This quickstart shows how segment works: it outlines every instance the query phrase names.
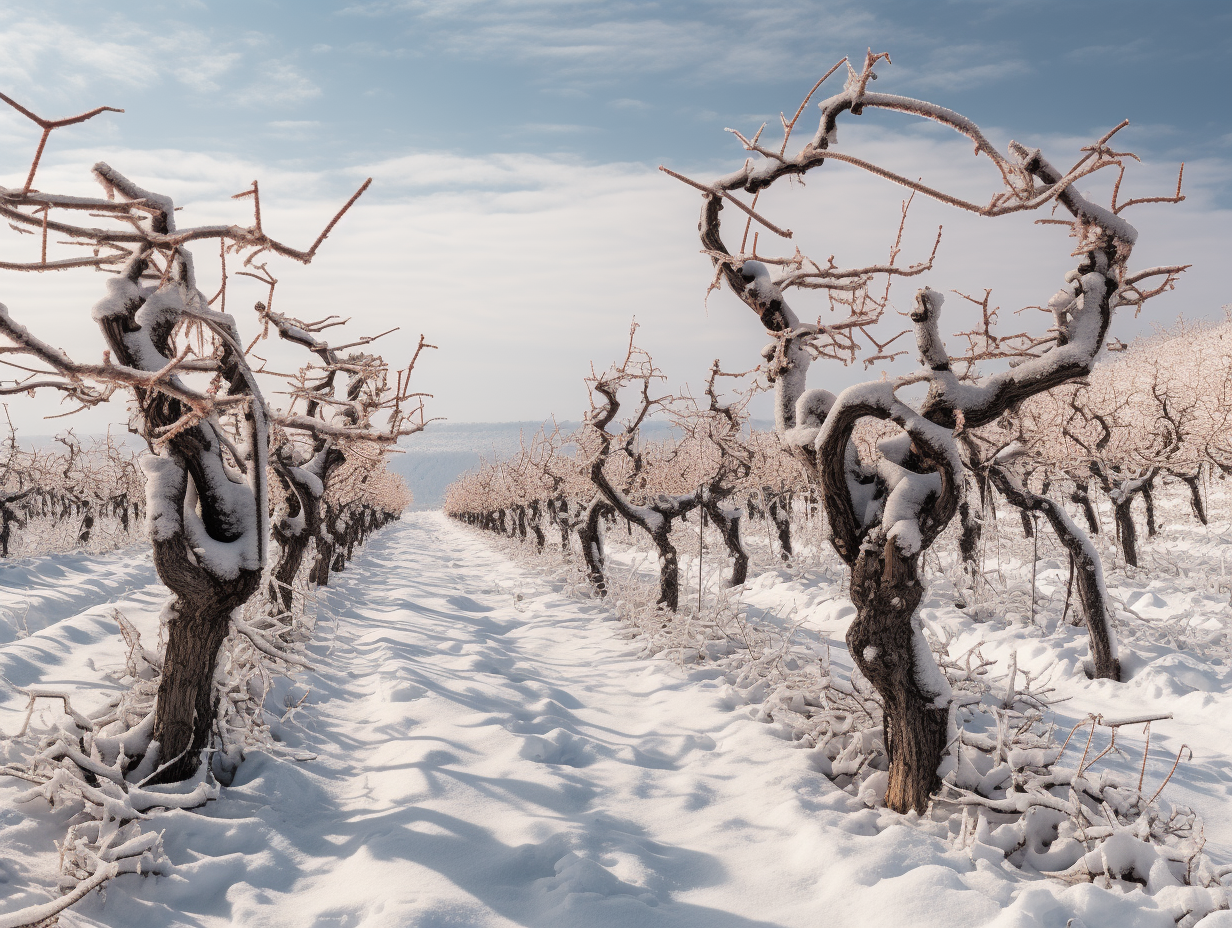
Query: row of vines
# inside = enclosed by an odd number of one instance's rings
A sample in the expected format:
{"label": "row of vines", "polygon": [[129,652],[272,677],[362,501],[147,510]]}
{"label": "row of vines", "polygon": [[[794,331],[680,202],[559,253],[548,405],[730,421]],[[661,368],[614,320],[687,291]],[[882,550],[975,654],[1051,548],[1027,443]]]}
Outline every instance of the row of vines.
{"label": "row of vines", "polygon": [[[110,107],[49,121],[0,93],[0,99],[44,131],[22,186],[0,189],[0,213],[34,254],[33,260],[1,263],[0,269],[35,273],[86,272],[100,276],[100,298],[88,312],[100,335],[99,361],[77,360],[19,320],[37,320],[39,307],[0,308],[1,396],[58,395],[65,413],[118,405],[130,441],[78,439],[71,429],[45,444],[24,444],[11,428],[0,452],[0,555],[8,558],[147,543],[159,578],[171,594],[160,616],[159,647],[146,646],[136,625],[118,611],[114,615],[129,652],[115,695],[91,700],[103,706],[79,712],[80,694],[52,687],[27,686],[28,710],[20,731],[4,736],[1,775],[28,782],[20,799],[75,811],[61,845],[61,898],[0,916],[3,927],[51,923],[63,909],[120,873],[168,872],[156,812],[201,806],[231,782],[247,750],[283,751],[270,732],[282,711],[266,704],[278,681],[311,665],[320,594],[372,536],[412,503],[407,485],[386,466],[397,442],[426,425],[422,397],[409,384],[425,340],[399,368],[370,349],[377,336],[343,336],[347,318],[303,320],[275,309],[274,257],[309,264],[328,235],[369,186],[366,181],[305,250],[290,247],[265,233],[257,182],[235,197],[252,205],[252,224],[182,226],[172,198],[141,186],[104,162],[92,167],[103,196],[49,193],[34,186],[50,133],[98,116]],[[191,245],[212,245],[218,283],[203,291]],[[49,729],[31,723],[37,707],[49,704],[63,708],[63,721]],[[244,305],[235,291],[241,282],[261,297]]]}
{"label": "row of vines", "polygon": [[[1183,201],[1179,175],[1174,193],[1127,198],[1126,171],[1136,157],[1112,146],[1124,122],[1093,143],[1066,169],[1016,141],[1003,153],[967,118],[937,105],[868,89],[886,55],[870,53],[839,93],[821,101],[818,129],[792,154],[791,139],[823,77],[792,116],[783,115],[781,145],[732,130],[749,156],[738,170],[707,184],[662,168],[701,193],[700,246],[715,268],[710,290],[728,289],[753,311],[768,339],[755,370],[732,375],[716,360],[699,395],[667,392],[664,375],[631,334],[622,358],[585,378],[591,402],[579,431],[540,433],[514,459],[488,462],[450,487],[445,510],[463,523],[526,542],[527,556],[557,552],[553,569],[593,595],[613,597],[647,636],[692,661],[713,661],[770,696],[765,713],[791,722],[835,782],[857,796],[943,829],[962,846],[989,845],[1014,863],[1070,881],[1126,881],[1169,896],[1179,924],[1189,925],[1227,903],[1222,870],[1204,856],[1200,818],[1139,777],[1124,777],[1071,752],[1075,736],[1049,723],[1050,689],[1039,679],[984,658],[978,645],[960,654],[924,627],[919,611],[928,580],[951,584],[956,605],[974,615],[1007,610],[1009,593],[994,562],[1013,521],[1037,564],[1041,549],[1055,551],[1069,568],[1061,620],[1086,627],[1089,677],[1124,679],[1116,629],[1124,606],[1111,597],[1105,572],[1156,569],[1141,539],[1159,531],[1159,496],[1180,490],[1201,525],[1209,520],[1210,483],[1232,472],[1228,427],[1232,400],[1232,326],[1188,323],[1130,346],[1110,334],[1115,316],[1136,315],[1149,299],[1173,289],[1185,265],[1131,266],[1138,233],[1124,211]],[[917,195],[986,219],[1039,210],[1063,234],[1068,264],[1052,297],[1027,310],[1047,322],[1006,335],[991,295],[955,294],[976,320],[947,340],[942,334],[946,294],[925,286],[900,310],[891,298],[894,280],[931,273],[942,232],[923,261],[901,262],[910,205]],[[826,165],[863,169],[911,190],[886,261],[850,268],[765,244],[794,235],[767,218],[762,205],[805,195],[793,181]],[[965,135],[997,184],[987,200],[975,201],[871,163],[838,146],[838,123],[882,112],[911,116]],[[741,599],[776,562],[794,570],[806,562],[836,576],[855,613],[845,633],[851,669],[791,656],[787,638],[756,626]],[[855,364],[878,368],[913,353],[918,367],[832,392],[806,384],[810,366]],[[751,395],[764,388],[774,392],[775,432],[749,430]],[[655,594],[630,606],[629,563],[657,575]],[[1092,714],[1082,724],[1114,733],[1166,717],[1112,719]],[[643,426],[654,416],[672,421],[672,440],[644,441]],[[648,556],[613,568],[613,551],[632,548]],[[1034,567],[1023,611],[1038,609]],[[1101,182],[1110,200],[1101,206],[1084,190]],[[788,296],[815,300],[815,323]],[[1226,629],[1206,643],[1226,649]]]}

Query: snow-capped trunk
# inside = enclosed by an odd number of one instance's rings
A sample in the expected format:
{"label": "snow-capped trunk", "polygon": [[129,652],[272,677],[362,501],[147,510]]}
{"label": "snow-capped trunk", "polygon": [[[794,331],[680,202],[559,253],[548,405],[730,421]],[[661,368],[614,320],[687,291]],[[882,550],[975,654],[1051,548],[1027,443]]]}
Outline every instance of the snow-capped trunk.
{"label": "snow-capped trunk", "polygon": [[137,389],[144,437],[162,450],[144,456],[149,531],[157,573],[174,595],[167,609],[167,652],[155,710],[155,739],[160,744],[161,781],[184,779],[195,771],[213,719],[213,675],[218,649],[227,633],[230,617],[258,588],[264,564],[268,524],[266,481],[268,438],[263,399],[238,347],[241,343],[232,317],[212,311],[196,286],[189,254],[177,249],[172,267],[156,287],[142,286],[142,275],[150,264],[144,253],[139,253],[120,276],[108,282],[109,293],[92,311],[115,357],[126,366],[147,371],[160,371],[176,355],[170,338],[181,319],[188,314],[220,335],[219,380],[229,396],[244,398],[237,443],[226,436],[217,416],[196,418],[184,402],[161,390]]}
{"label": "snow-capped trunk", "polygon": [[181,537],[154,542],[153,559],[161,580],[176,594],[164,611],[167,641],[157,699],[153,738],[159,745],[158,761],[162,769],[155,782],[172,782],[186,779],[197,770],[200,752],[207,746],[214,717],[216,700],[213,682],[219,650],[229,631],[231,615],[258,589],[261,571],[246,571],[232,583],[217,583],[187,559],[188,548]]}
{"label": "snow-capped trunk", "polygon": [[1200,473],[1190,475],[1182,474],[1177,476],[1189,487],[1191,506],[1196,519],[1203,525],[1208,525],[1208,518],[1200,487]]}
{"label": "snow-capped trunk", "polygon": [[670,539],[670,520],[663,520],[663,527],[649,533],[656,548],[660,573],[657,603],[673,613],[679,608],[679,571],[678,554]]}
{"label": "snow-capped trunk", "polygon": [[727,586],[738,586],[744,583],[747,578],[749,556],[742,543],[740,528],[742,513],[740,509],[724,510],[719,501],[711,498],[704,503],[704,510],[719,531],[729,554],[733,559],[732,574],[727,582]]}
{"label": "snow-capped trunk", "polygon": [[1121,500],[1113,500],[1114,516],[1117,534],[1126,564],[1135,567],[1139,566],[1137,549],[1136,528],[1132,514],[1132,496]]}
{"label": "snow-capped trunk", "polygon": [[535,538],[536,546],[537,551],[541,552],[545,549],[546,540],[542,526],[542,509],[539,499],[529,501],[529,526]]}
{"label": "snow-capped trunk", "polygon": [[287,513],[273,525],[273,534],[280,547],[279,559],[270,573],[270,601],[288,613],[292,607],[292,583],[299,571],[308,548],[313,539],[319,537],[321,528],[321,502],[315,490],[319,490],[319,481],[315,486],[309,476],[289,467],[276,467],[275,472],[283,484],[287,497]]}
{"label": "snow-capped trunk", "polygon": [[774,524],[778,538],[780,559],[785,562],[789,561],[793,554],[790,517],[791,505],[791,499],[790,494],[784,494],[768,493],[768,515]]}
{"label": "snow-capped trunk", "polygon": [[1042,513],[1071,557],[1080,603],[1088,629],[1094,677],[1119,681],[1121,671],[1114,634],[1109,620],[1110,608],[1099,556],[1091,541],[1072,520],[1061,505],[1048,497],[1032,493],[1003,469],[994,465],[988,471],[990,477],[1009,502],[1023,512],[1030,511]]}
{"label": "snow-capped trunk", "polygon": [[973,512],[968,499],[964,497],[959,505],[958,512],[961,528],[959,539],[959,549],[962,560],[969,577],[974,578],[979,574],[979,547],[982,534],[982,524],[979,517]]}
{"label": "snow-capped trunk", "polygon": [[882,701],[884,734],[889,761],[889,780],[884,801],[890,809],[924,811],[940,782],[938,770],[946,746],[949,714],[949,694],[920,631],[916,612],[925,590],[918,573],[918,555],[904,555],[892,538],[883,547],[865,543],[852,569],[851,598],[858,612],[845,638],[855,665],[876,689]]}
{"label": "snow-capped trunk", "polygon": [[586,509],[577,530],[589,581],[599,596],[605,596],[607,591],[604,571],[605,561],[602,534],[602,517],[612,509],[600,496],[596,496]]}
{"label": "snow-capped trunk", "polygon": [[1099,521],[1093,505],[1089,495],[1089,486],[1088,481],[1074,478],[1074,487],[1070,495],[1070,500],[1081,508],[1087,523],[1089,531],[1093,534],[1099,534]]}
{"label": "snow-capped trunk", "polygon": [[[957,480],[964,466],[950,431],[927,420],[897,399],[890,384],[873,382],[852,387],[840,394],[817,439],[819,473],[834,549],[851,568],[851,600],[858,613],[845,638],[854,662],[878,693],[883,709],[883,723],[890,763],[886,805],[897,811],[924,811],[939,782],[939,770],[946,745],[951,694],[925,640],[916,613],[924,591],[919,575],[919,558],[955,514],[959,500]],[[874,470],[863,465],[852,444],[852,433],[859,420],[869,415],[899,424],[905,434],[879,444],[883,459]],[[918,316],[936,308],[924,294],[917,297]]]}

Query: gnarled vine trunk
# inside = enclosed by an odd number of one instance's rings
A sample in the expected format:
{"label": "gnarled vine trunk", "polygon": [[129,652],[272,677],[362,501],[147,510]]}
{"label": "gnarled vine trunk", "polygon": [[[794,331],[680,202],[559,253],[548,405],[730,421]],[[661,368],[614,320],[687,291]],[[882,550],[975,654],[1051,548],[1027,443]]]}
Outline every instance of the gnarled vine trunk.
{"label": "gnarled vine trunk", "polygon": [[720,533],[729,554],[733,560],[732,573],[725,585],[733,587],[743,584],[747,578],[749,556],[743,545],[740,528],[742,520],[742,513],[740,509],[724,510],[719,500],[709,496],[704,504],[703,509]]}
{"label": "gnarled vine trunk", "polygon": [[[924,811],[940,783],[938,769],[947,744],[949,701],[948,687],[929,692],[921,685],[932,659],[914,616],[925,591],[918,573],[918,556],[904,556],[892,539],[881,546],[865,543],[852,569],[851,598],[858,612],[845,637],[851,656],[861,673],[872,683],[882,701],[884,734],[889,761],[889,781],[884,802],[892,809]],[[933,664],[932,673],[940,675]]]}
{"label": "gnarled vine trunk", "polygon": [[1119,681],[1121,670],[1109,618],[1110,614],[1109,603],[1098,553],[1060,505],[1050,498],[1030,492],[1001,467],[994,465],[988,469],[990,477],[1007,500],[1021,511],[1042,512],[1070,556],[1078,589],[1079,600],[1088,629],[1094,677]]}

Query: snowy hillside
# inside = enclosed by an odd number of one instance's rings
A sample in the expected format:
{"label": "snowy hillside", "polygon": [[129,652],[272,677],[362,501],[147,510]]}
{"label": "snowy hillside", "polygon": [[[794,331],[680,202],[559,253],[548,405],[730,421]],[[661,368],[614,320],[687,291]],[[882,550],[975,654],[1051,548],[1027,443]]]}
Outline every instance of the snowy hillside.
{"label": "snowy hillside", "polygon": [[[279,752],[250,754],[232,784],[201,809],[157,813],[170,875],[119,877],[60,917],[62,926],[262,925],[681,926],[748,928],[779,926],[1172,926],[1178,898],[1125,883],[1058,882],[1015,868],[982,839],[868,806],[821,775],[815,755],[748,672],[755,647],[733,641],[727,660],[659,654],[608,608],[509,560],[498,545],[433,513],[417,513],[382,531],[322,597],[312,670],[278,686],[268,705]],[[1232,716],[1225,659],[1126,643],[1130,683],[1091,682],[1077,671],[1085,652],[1081,630],[1011,614],[978,621],[955,610],[943,584],[935,584],[922,612],[930,629],[987,641],[986,653],[1037,674],[1049,672],[1062,697],[1056,721],[1066,729],[1092,710],[1121,716],[1164,710],[1176,719],[1156,724],[1147,780],[1162,782],[1182,742],[1194,749],[1167,786],[1173,801],[1195,805],[1205,817],[1207,849],[1218,865],[1232,861]],[[117,607],[153,642],[163,593],[143,550],[97,557],[59,557],[0,564],[0,731],[10,736],[22,725],[31,684],[71,690],[73,709],[86,712],[114,692],[126,650],[111,614]],[[770,569],[750,581],[748,614],[792,641],[781,662],[826,654],[836,667],[849,668],[842,637],[851,614],[836,571]],[[0,776],[0,914],[53,898],[60,840],[72,813],[16,800],[30,784]],[[1187,596],[1166,578],[1120,593],[1140,615],[1164,615],[1182,602],[1226,624],[1227,596]],[[55,725],[62,714],[58,703],[41,701],[31,725]],[[1136,770],[1142,756],[1141,732],[1133,731],[1121,763]],[[1042,589],[1054,590],[1060,565],[1044,564]],[[634,573],[645,560],[632,549],[616,558]],[[1207,917],[1203,928],[1230,924],[1225,911]],[[1225,521],[1211,526],[1212,542],[1232,531]]]}

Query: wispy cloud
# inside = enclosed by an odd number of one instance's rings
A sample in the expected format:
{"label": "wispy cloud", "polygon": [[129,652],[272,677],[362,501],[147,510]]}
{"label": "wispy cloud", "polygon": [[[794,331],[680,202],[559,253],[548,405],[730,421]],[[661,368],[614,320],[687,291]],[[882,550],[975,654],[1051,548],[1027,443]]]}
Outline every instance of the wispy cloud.
{"label": "wispy cloud", "polygon": [[259,77],[237,96],[241,101],[252,104],[280,106],[299,103],[321,95],[321,89],[292,63],[285,60],[266,61],[259,69]]}
{"label": "wispy cloud", "polygon": [[318,96],[321,90],[288,58],[270,58],[270,37],[251,30],[238,35],[216,34],[173,21],[154,25],[115,14],[99,22],[75,22],[40,5],[18,0],[0,9],[0,82],[11,92],[34,98],[80,101],[85,90],[96,90],[99,84],[122,89],[148,89],[165,80],[198,94],[207,94],[227,101],[285,106]]}
{"label": "wispy cloud", "polygon": [[277,120],[269,123],[269,133],[272,137],[290,140],[306,140],[316,136],[321,127],[321,122],[314,120]]}
{"label": "wispy cloud", "polygon": [[150,31],[135,23],[114,19],[101,31],[42,16],[25,16],[10,6],[0,19],[0,80],[10,87],[78,92],[102,76],[123,86],[141,86],[153,78],[170,77],[197,91],[217,91],[216,78],[232,70],[240,60],[240,54],[216,48],[207,35],[188,29]]}
{"label": "wispy cloud", "polygon": [[525,123],[512,128],[509,134],[514,135],[564,135],[568,136],[602,131],[599,127],[587,125],[570,123],[566,124],[558,123]]}
{"label": "wispy cloud", "polygon": [[989,43],[974,45],[951,44],[937,48],[928,54],[924,64],[913,70],[903,69],[894,76],[911,80],[915,86],[923,90],[955,91],[1002,83],[1031,74],[1034,67],[1026,60],[1014,55],[1015,50],[1003,44]]}
{"label": "wispy cloud", "polygon": [[844,41],[867,31],[876,19],[860,4],[837,0],[821,3],[796,0],[754,5],[716,0],[680,8],[653,2],[629,2],[578,4],[549,0],[406,0],[402,2],[379,1],[352,5],[343,10],[344,15],[389,18],[420,35],[429,34],[434,47],[457,57],[476,59],[497,55],[506,60],[531,62],[557,75],[587,81],[601,81],[612,74],[680,72],[700,81],[720,74],[754,80],[800,66],[813,67],[833,50],[818,47],[819,38],[836,48]]}

